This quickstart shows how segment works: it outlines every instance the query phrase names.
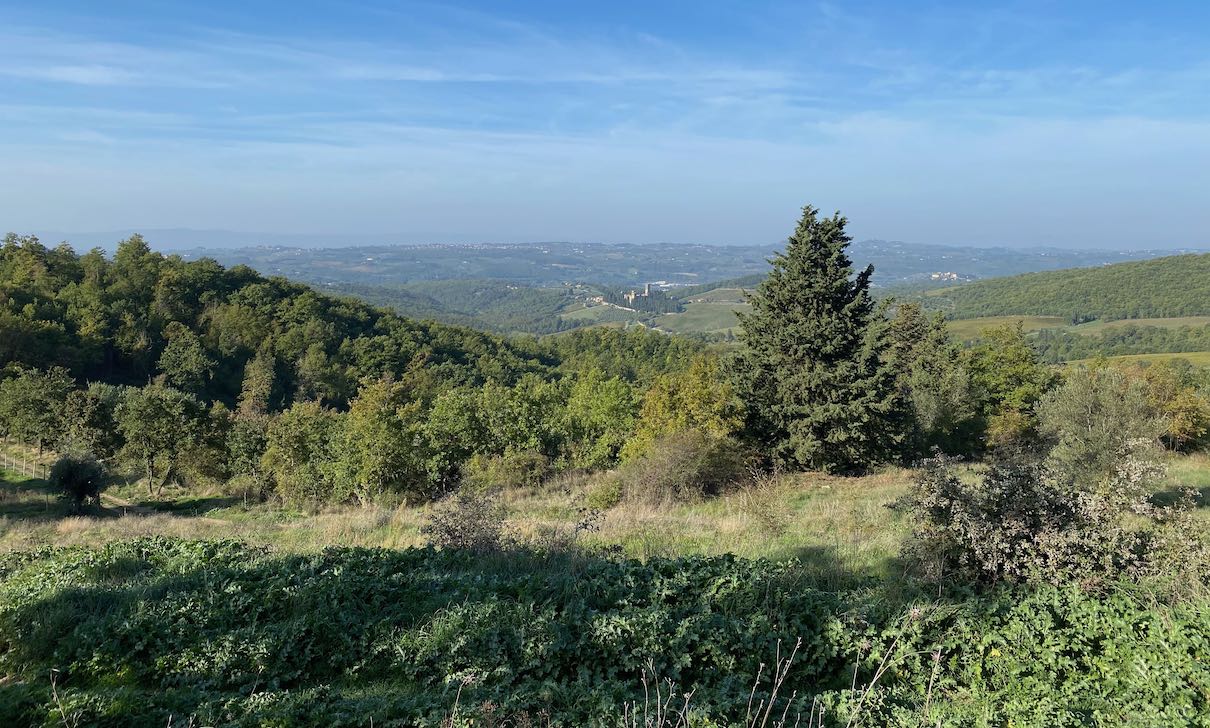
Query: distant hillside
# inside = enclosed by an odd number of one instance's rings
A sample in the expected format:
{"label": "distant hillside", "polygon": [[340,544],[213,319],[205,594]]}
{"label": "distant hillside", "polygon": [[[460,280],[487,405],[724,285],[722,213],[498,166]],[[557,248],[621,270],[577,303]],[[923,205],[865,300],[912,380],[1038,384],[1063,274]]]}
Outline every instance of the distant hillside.
{"label": "distant hillside", "polygon": [[930,308],[941,310],[954,319],[1009,315],[1060,316],[1074,323],[1086,321],[1194,316],[1210,314],[1210,254],[1175,256],[1095,267],[1031,273],[1004,278],[985,280],[924,293],[923,299]]}
{"label": "distant hillside", "polygon": [[[220,249],[203,247],[182,251],[183,259],[211,257],[226,265],[246,264],[266,275],[277,275],[319,284],[394,285],[422,281],[488,279],[544,288],[583,284],[611,287],[638,287],[648,283],[664,283],[682,287],[740,278],[751,280],[768,272],[768,261],[782,245],[729,246],[658,243],[645,244],[551,243],[506,245],[384,245],[329,248],[266,246]],[[849,253],[856,266],[875,265],[875,286],[936,285],[1037,271],[1105,264],[1170,255],[1171,251],[1125,251],[954,247],[875,240],[854,241]]]}
{"label": "distant hillside", "polygon": [[496,280],[473,279],[467,280],[422,281],[392,285],[364,285],[348,283],[329,283],[317,287],[326,290],[356,296],[375,305],[387,306],[408,317],[468,326],[506,334],[517,333],[550,334],[576,327],[559,315],[579,297],[589,295],[573,287],[543,288],[527,286]]}

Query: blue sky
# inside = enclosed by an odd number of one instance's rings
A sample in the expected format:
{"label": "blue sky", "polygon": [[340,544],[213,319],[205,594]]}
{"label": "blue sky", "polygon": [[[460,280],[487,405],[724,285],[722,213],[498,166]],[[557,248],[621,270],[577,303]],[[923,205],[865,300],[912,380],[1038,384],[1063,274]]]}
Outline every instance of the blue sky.
{"label": "blue sky", "polygon": [[398,233],[401,242],[550,240],[766,243],[785,237],[805,202],[849,215],[856,236],[951,244],[1110,247],[1210,246],[1210,3],[1204,2],[554,2],[435,3],[371,2],[112,2],[0,2],[0,228],[23,231],[188,228],[324,234]]}

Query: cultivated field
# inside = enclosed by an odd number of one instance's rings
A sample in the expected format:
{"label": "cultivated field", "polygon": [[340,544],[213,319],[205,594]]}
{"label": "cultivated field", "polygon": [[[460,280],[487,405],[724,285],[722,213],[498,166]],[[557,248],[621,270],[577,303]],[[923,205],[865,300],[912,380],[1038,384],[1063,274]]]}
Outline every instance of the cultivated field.
{"label": "cultivated field", "polygon": [[1064,328],[1070,323],[1066,318],[1051,316],[993,316],[976,318],[952,320],[948,322],[949,328],[955,338],[962,341],[977,339],[984,330],[999,326],[1020,324],[1026,332],[1050,328]]}
{"label": "cultivated field", "polygon": [[[1199,366],[1210,365],[1210,351],[1194,352],[1156,353],[1124,355],[1105,358],[1109,361],[1122,362],[1158,362],[1182,359]],[[1089,363],[1096,360],[1092,359],[1083,359],[1066,362],[1069,366]]]}
{"label": "cultivated field", "polygon": [[713,302],[690,303],[686,305],[684,312],[663,315],[657,318],[655,323],[659,328],[677,333],[703,332],[708,333],[721,333],[738,330],[736,311],[748,311],[750,307],[743,303],[719,301]]}

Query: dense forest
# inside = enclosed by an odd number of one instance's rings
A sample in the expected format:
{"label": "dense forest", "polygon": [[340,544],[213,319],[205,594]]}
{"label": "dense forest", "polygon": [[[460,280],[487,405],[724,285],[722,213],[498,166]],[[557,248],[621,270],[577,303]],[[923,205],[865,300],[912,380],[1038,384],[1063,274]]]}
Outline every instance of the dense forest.
{"label": "dense forest", "polygon": [[925,295],[922,299],[930,308],[943,311],[952,318],[969,318],[1004,315],[1047,315],[1068,317],[1074,324],[1094,320],[1176,317],[1210,314],[1210,254],[1176,256],[1090,268],[1031,273],[1005,278],[986,280],[944,289]]}
{"label": "dense forest", "polygon": [[[110,262],[98,250],[79,256],[66,246],[47,248],[35,239],[9,236],[0,252],[0,362],[8,373],[5,430],[33,443],[78,443],[102,458],[120,452],[143,463],[162,485],[169,478],[262,478],[269,463],[278,469],[278,482],[298,480],[285,471],[298,466],[311,484],[291,497],[323,500],[349,498],[356,490],[319,463],[343,462],[362,476],[374,469],[375,491],[393,487],[416,494],[431,492],[459,475],[459,466],[475,457],[532,456],[540,473],[555,461],[563,467],[608,465],[631,435],[645,389],[660,376],[683,369],[704,351],[699,343],[641,330],[587,330],[545,339],[505,339],[465,328],[411,320],[353,300],[334,298],[282,279],[266,279],[247,268],[225,269],[209,260],[186,262],[152,252],[140,237],[123,242]],[[366,439],[381,425],[394,434],[396,449]],[[81,388],[70,406],[63,397],[78,384]]]}

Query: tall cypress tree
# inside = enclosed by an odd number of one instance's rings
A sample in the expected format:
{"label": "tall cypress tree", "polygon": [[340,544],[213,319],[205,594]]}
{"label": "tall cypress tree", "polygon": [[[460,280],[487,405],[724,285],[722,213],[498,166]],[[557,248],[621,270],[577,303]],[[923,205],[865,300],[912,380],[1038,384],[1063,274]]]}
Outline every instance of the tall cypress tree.
{"label": "tall cypress tree", "polygon": [[816,209],[808,205],[784,252],[773,257],[771,274],[748,296],[752,312],[741,315],[743,350],[735,371],[737,389],[746,404],[748,433],[771,449],[784,466],[852,473],[892,458],[904,436],[904,407],[896,385],[896,369],[887,355],[886,322],[876,311],[869,293],[872,265],[854,276],[852,264],[845,251],[852,239],[845,231],[847,220],[838,214],[820,220]]}

